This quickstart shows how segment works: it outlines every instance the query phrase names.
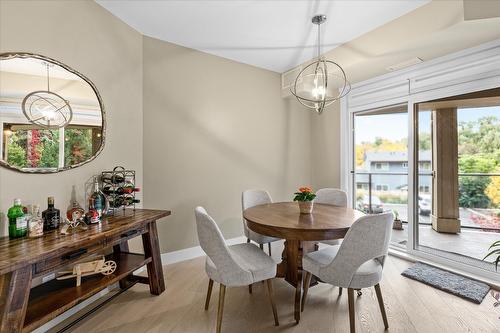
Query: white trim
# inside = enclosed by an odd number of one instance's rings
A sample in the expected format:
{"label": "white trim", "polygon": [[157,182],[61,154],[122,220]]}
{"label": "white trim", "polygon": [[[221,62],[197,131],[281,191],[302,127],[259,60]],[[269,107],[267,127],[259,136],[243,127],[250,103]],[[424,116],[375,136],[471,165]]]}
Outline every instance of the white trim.
{"label": "white trim", "polygon": [[[408,191],[409,195],[408,206],[408,211],[412,212],[417,208],[414,173],[415,169],[415,154],[414,150],[415,142],[414,123],[417,116],[413,105],[420,102],[453,96],[500,87],[500,38],[491,42],[428,61],[397,71],[354,84],[350,93],[341,104],[341,144],[346,148],[341,150],[341,179],[347,184],[346,189],[350,198],[354,199],[353,176],[349,172],[353,170],[354,156],[354,134],[353,115],[358,112],[388,107],[399,104],[406,104],[408,108]],[[436,255],[432,255],[415,250],[418,235],[414,227],[415,217],[411,212],[408,216],[408,236],[407,249],[408,253],[414,256],[434,263],[465,272],[469,275],[479,276],[484,280],[499,281],[498,274],[456,262]]]}
{"label": "white trim", "polygon": [[[192,247],[180,250],[164,253],[161,256],[162,265],[167,265],[195,258],[205,256],[205,253],[200,246]],[[242,236],[234,238],[225,240],[227,245],[232,245],[236,244],[245,243],[247,239],[245,236]]]}

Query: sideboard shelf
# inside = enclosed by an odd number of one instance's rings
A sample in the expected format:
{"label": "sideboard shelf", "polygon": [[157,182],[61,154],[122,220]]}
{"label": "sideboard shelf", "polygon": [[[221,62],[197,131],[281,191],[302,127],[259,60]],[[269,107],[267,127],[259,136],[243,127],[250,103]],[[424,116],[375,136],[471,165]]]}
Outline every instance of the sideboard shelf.
{"label": "sideboard shelf", "polygon": [[60,280],[53,280],[33,288],[30,293],[23,331],[29,332],[51,320],[75,305],[99,292],[108,286],[113,284],[119,281],[138,269],[151,262],[151,258],[147,258],[143,255],[139,254],[125,253],[118,253],[107,257],[107,260],[114,260],[117,264],[117,270],[112,274],[107,276],[99,275],[84,277],[80,286],[76,287],[76,279]]}

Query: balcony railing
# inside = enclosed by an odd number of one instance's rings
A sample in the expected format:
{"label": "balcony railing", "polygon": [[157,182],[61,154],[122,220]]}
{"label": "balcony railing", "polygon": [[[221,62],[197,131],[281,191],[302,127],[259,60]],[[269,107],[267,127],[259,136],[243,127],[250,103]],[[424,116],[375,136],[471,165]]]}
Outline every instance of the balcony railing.
{"label": "balcony railing", "polygon": [[[372,192],[383,193],[393,193],[399,191],[397,190],[383,191],[374,191],[373,176],[408,176],[408,172],[385,172],[383,171],[379,172],[351,171],[354,177],[362,175],[368,178],[360,182],[355,179],[355,185],[360,184],[368,184],[367,204],[362,198],[359,202],[357,195],[356,198],[356,206],[368,213],[372,213],[377,212],[379,204],[373,202],[375,197]],[[468,218],[461,218],[462,222],[462,228],[477,229],[488,231],[500,231],[500,223],[493,223],[489,225],[478,225],[473,221]],[[459,173],[458,177],[500,177],[500,173]],[[420,215],[421,208],[419,203],[419,224],[426,225],[431,225],[430,218],[425,217],[428,215]],[[406,201],[405,205],[407,210],[407,183],[401,183],[398,189],[402,192],[406,192],[406,198],[400,197],[401,201]],[[490,219],[494,220],[499,218],[494,215],[499,213],[498,212],[487,207],[474,207],[474,209],[481,209],[490,212],[494,212],[490,218]],[[478,212],[470,213],[471,208],[465,207],[461,207],[461,213],[466,213],[475,216],[477,216],[473,214],[484,215]],[[420,177],[432,177],[434,173],[430,171],[428,172],[421,172],[417,175]],[[429,185],[429,193],[423,193],[419,191],[419,198],[422,196],[428,195],[431,201],[430,195],[432,190],[432,181]],[[382,205],[392,205],[389,203],[381,202]],[[407,223],[403,215],[402,221]],[[360,191],[356,186],[356,192]],[[360,190],[365,192],[366,188]],[[377,209],[373,209],[375,205]],[[406,212],[408,216],[410,212]],[[377,202],[379,200],[377,196]]]}

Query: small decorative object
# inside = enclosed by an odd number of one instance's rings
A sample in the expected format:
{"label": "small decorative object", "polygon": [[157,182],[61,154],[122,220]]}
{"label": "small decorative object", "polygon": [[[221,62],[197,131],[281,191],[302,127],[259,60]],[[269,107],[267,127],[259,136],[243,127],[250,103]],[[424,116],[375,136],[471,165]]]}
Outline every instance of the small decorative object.
{"label": "small decorative object", "polygon": [[104,255],[99,259],[88,262],[80,263],[75,264],[72,271],[62,271],[57,274],[61,274],[57,278],[57,280],[63,280],[77,277],[76,278],[76,286],[81,286],[81,278],[87,276],[98,274],[109,275],[115,272],[117,265],[115,261],[111,260],[105,261]]}
{"label": "small decorative object", "polygon": [[301,215],[302,214],[309,214],[312,212],[313,208],[313,201],[316,196],[316,195],[312,190],[310,187],[300,187],[298,192],[294,192],[295,196],[293,200],[298,202]]}
{"label": "small decorative object", "polygon": [[89,225],[92,224],[96,224],[100,222],[100,219],[98,214],[97,211],[93,210],[91,210],[86,213],[85,212],[84,220],[85,224]]}
{"label": "small decorative object", "polygon": [[33,124],[48,129],[55,129],[64,127],[70,123],[73,116],[73,113],[70,105],[68,101],[56,93],[50,91],[49,68],[54,65],[47,62],[41,63],[46,66],[47,74],[47,90],[34,91],[26,95],[22,102],[22,110],[27,120]]}
{"label": "small decorative object", "polygon": [[40,210],[40,206],[36,204],[32,206],[32,212],[31,217],[28,224],[28,234],[30,238],[34,238],[39,237],[43,235],[43,224],[44,226],[43,220],[41,216]]}
{"label": "small decorative object", "polygon": [[402,222],[399,218],[399,214],[398,211],[394,210],[393,209],[394,218],[393,225],[393,229],[396,230],[403,230],[403,227]]}
{"label": "small decorative object", "polygon": [[291,92],[302,105],[315,110],[320,115],[326,107],[348,94],[351,88],[350,84],[347,79],[344,71],[340,65],[330,60],[325,59],[321,55],[320,25],[327,21],[326,15],[315,15],[312,19],[312,23],[318,26],[317,43],[317,59],[302,69],[297,76],[293,85],[290,89]]}

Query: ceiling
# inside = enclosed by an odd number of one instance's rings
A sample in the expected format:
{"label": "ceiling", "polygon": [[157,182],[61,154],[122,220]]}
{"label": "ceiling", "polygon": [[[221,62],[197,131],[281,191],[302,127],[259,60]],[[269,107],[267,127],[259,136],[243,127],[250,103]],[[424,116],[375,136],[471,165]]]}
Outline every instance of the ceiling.
{"label": "ceiling", "polygon": [[322,25],[322,52],[329,51],[412,11],[430,1],[428,0],[396,1],[392,0],[324,1],[166,1],[135,0],[94,0],[99,4],[129,25],[144,35],[173,43],[244,63],[281,73],[313,58],[316,54],[316,26],[311,25],[311,17],[315,14],[326,14],[328,18],[326,23]]}

